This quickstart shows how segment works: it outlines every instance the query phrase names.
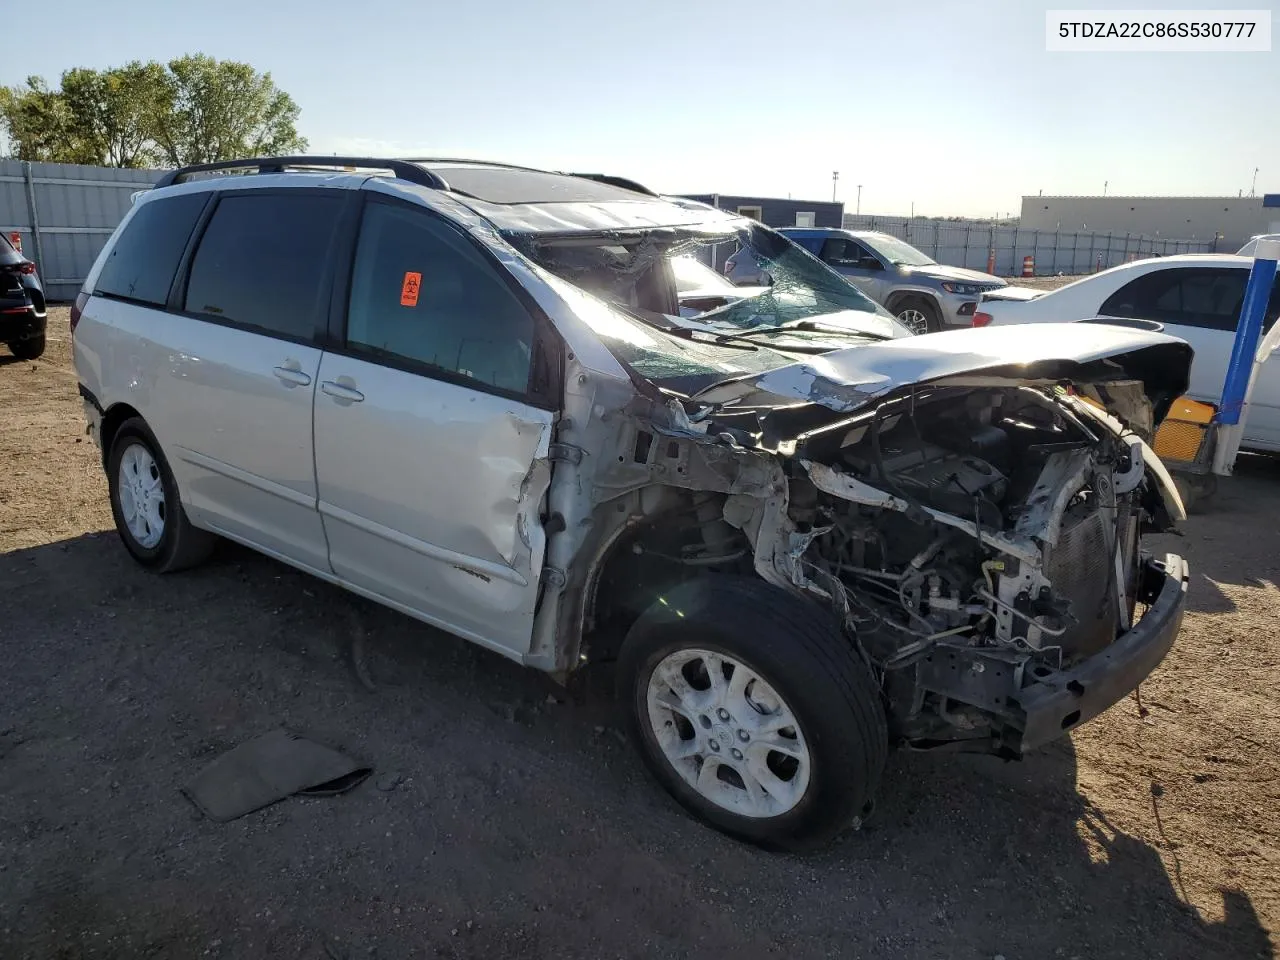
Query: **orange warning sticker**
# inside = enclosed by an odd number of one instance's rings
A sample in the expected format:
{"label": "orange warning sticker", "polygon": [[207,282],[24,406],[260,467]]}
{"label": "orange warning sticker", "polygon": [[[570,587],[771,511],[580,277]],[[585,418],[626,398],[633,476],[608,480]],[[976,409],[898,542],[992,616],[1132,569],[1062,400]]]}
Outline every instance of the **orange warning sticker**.
{"label": "orange warning sticker", "polygon": [[421,281],[421,272],[405,272],[402,284],[400,300],[401,306],[410,307],[415,307],[418,303]]}

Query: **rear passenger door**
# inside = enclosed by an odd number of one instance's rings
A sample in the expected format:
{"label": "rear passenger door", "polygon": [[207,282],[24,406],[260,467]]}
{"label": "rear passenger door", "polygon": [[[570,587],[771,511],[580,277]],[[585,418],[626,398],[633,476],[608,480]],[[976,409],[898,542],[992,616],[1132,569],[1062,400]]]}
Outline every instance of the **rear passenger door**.
{"label": "rear passenger door", "polygon": [[[1162,323],[1169,334],[1186,340],[1195,351],[1189,393],[1198,400],[1219,403],[1237,328],[1249,271],[1243,268],[1219,267],[1180,267],[1153,271],[1126,284],[1104,302],[1098,312],[1103,316],[1144,318]],[[1255,384],[1245,432],[1245,438],[1280,446],[1280,382],[1274,362],[1263,364]],[[1274,289],[1264,324],[1264,331],[1274,323],[1280,302]]]}
{"label": "rear passenger door", "polygon": [[517,657],[528,651],[545,541],[540,512],[549,477],[548,455],[558,391],[554,339],[549,326],[510,276],[465,232],[420,206],[371,194],[365,204],[350,277],[347,313],[321,363],[315,405],[315,441],[319,502],[334,572],[351,586],[453,632]]}
{"label": "rear passenger door", "polygon": [[316,502],[312,433],[312,409],[331,290],[332,256],[344,210],[354,211],[355,191],[281,187],[219,192],[192,249],[184,282],[173,296],[174,315],[164,319],[171,336],[155,405],[165,428],[159,434],[195,522],[284,559],[322,572],[328,569],[327,550]]}

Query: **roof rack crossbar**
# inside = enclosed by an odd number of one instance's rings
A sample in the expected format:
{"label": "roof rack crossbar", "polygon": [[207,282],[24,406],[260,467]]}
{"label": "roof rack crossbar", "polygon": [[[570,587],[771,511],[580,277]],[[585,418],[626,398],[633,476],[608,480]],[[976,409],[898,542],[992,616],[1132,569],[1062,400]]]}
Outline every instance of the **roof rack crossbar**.
{"label": "roof rack crossbar", "polygon": [[256,168],[258,174],[283,173],[287,168],[310,167],[350,167],[389,170],[398,178],[418,185],[435,189],[448,189],[446,182],[435,174],[414,162],[404,160],[360,157],[330,156],[285,156],[277,157],[249,158],[184,166],[164,174],[154,187],[159,188],[182,182],[194,173]]}

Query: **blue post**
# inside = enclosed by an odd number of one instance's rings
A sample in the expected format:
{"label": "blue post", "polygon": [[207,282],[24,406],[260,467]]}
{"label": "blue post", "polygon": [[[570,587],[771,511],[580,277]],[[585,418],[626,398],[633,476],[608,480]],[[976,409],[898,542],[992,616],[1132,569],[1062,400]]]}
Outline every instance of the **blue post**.
{"label": "blue post", "polygon": [[1246,289],[1240,317],[1224,383],[1221,403],[1216,419],[1219,424],[1238,425],[1246,398],[1265,313],[1277,271],[1277,260],[1260,258],[1255,258]]}

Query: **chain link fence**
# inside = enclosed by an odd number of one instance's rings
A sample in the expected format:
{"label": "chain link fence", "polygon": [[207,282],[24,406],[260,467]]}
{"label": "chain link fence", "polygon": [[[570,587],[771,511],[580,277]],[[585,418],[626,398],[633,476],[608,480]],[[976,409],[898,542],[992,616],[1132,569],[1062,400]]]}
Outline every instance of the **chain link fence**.
{"label": "chain link fence", "polygon": [[846,229],[879,231],[902,239],[940,263],[1010,277],[1023,276],[1025,256],[1033,257],[1034,276],[1086,274],[1132,260],[1181,254],[1214,252],[1212,241],[1164,239],[1129,233],[1104,233],[1021,229],[1016,225],[996,225],[988,221],[917,218],[845,214],[843,224]]}

